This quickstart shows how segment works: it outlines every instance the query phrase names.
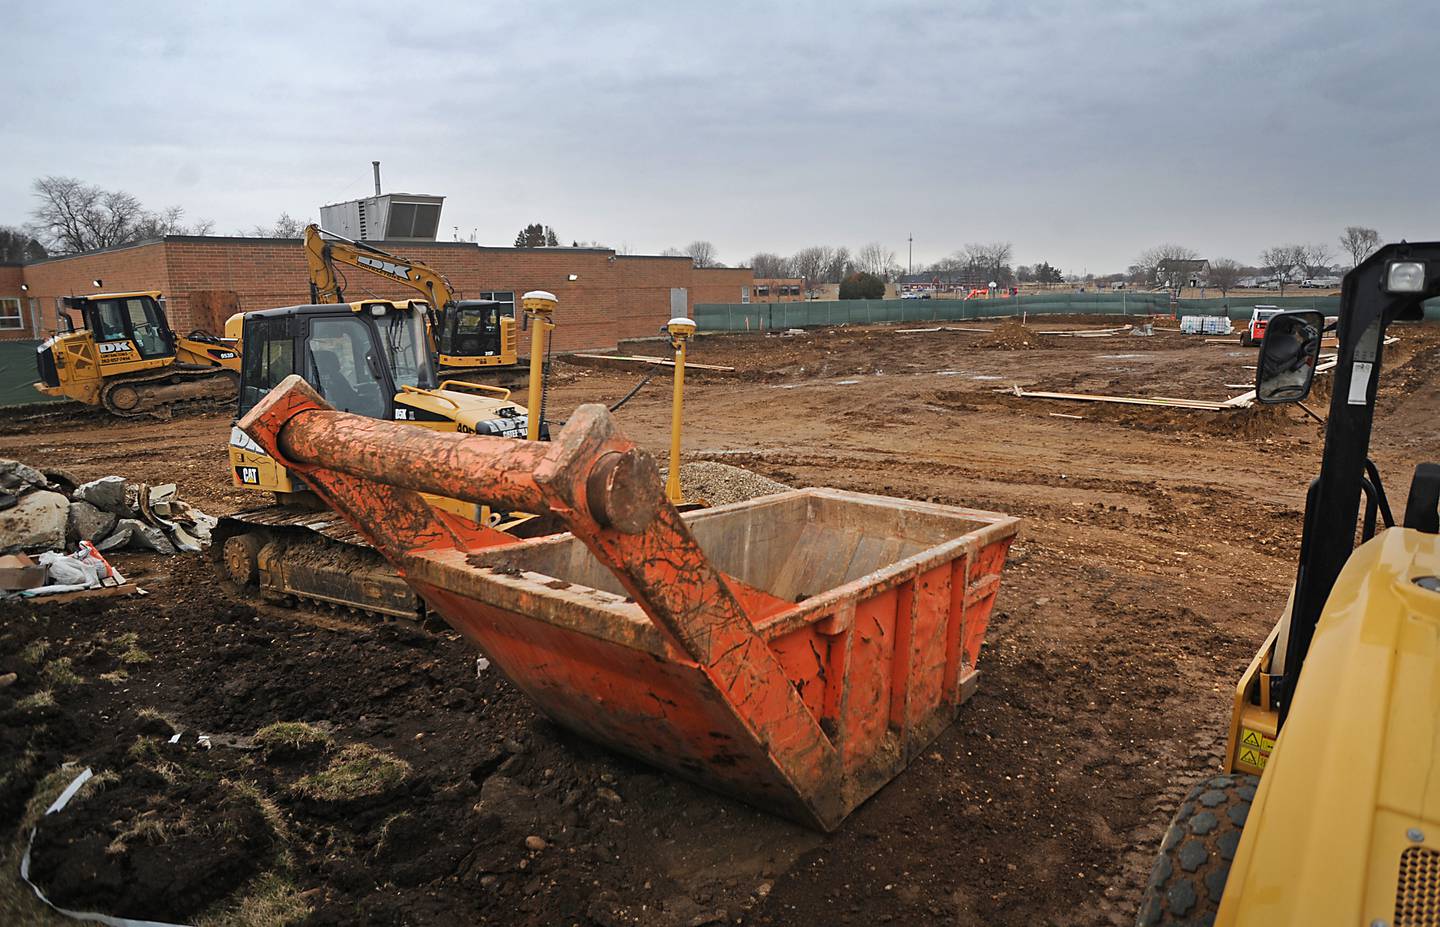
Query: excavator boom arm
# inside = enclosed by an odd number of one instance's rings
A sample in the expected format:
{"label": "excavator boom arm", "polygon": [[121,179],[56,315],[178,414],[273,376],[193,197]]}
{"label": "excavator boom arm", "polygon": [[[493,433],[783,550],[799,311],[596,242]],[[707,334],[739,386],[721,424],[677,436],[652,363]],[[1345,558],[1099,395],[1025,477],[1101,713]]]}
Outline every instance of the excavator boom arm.
{"label": "excavator boom arm", "polygon": [[364,243],[350,240],[321,229],[312,223],[305,228],[304,243],[310,277],[312,297],[317,303],[336,303],[344,301],[343,290],[336,269],[336,264],[357,268],[405,286],[417,292],[437,310],[456,301],[456,295],[446,276],[421,262],[407,260]]}

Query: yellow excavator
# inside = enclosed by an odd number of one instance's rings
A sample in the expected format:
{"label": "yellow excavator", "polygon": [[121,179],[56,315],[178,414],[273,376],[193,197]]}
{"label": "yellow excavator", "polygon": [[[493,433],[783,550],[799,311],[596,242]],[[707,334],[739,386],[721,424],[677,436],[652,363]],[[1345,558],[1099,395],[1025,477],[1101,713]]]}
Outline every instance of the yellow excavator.
{"label": "yellow excavator", "polygon": [[1181,806],[1164,839],[1142,901],[1139,925],[1214,924],[1229,927],[1328,925],[1403,927],[1440,924],[1440,464],[1420,463],[1413,476],[1402,523],[1397,526],[1369,447],[1387,330],[1393,322],[1423,319],[1423,301],[1440,296],[1440,242],[1387,245],[1344,277],[1339,317],[1332,327],[1318,311],[1282,312],[1269,320],[1260,351],[1255,397],[1262,403],[1301,402],[1309,393],[1325,332],[1338,329],[1339,344],[1320,472],[1308,490],[1297,575],[1287,606],[1235,688],[1224,772],[1196,784]]}
{"label": "yellow excavator", "polygon": [[[428,335],[426,300],[366,300],[354,302],[304,305],[251,312],[242,317],[244,352],[238,409],[242,416],[291,373],[300,375],[338,409],[374,418],[412,423],[422,428],[537,440],[548,437],[540,416],[511,401],[509,389],[440,378]],[[364,538],[327,509],[306,485],[235,427],[228,442],[232,481],[239,488],[272,494],[272,503],[223,518],[212,533],[211,553],[224,576],[239,588],[273,600],[299,599],[379,615],[421,619],[424,604]],[[494,512],[452,499],[430,497],[432,506],[473,523],[524,536],[549,532],[546,521],[521,513]],[[530,409],[542,409],[542,349],[556,302],[554,295],[536,290],[521,298],[532,327]]]}
{"label": "yellow excavator", "polygon": [[310,224],[304,231],[304,244],[309,272],[312,304],[345,303],[344,288],[336,265],[357,269],[417,291],[431,308],[431,334],[441,369],[503,368],[517,365],[517,325],[508,305],[489,300],[461,300],[445,275],[419,261],[407,260],[363,242],[352,240]]}
{"label": "yellow excavator", "polygon": [[[184,337],[172,331],[158,291],[138,291],[65,298],[59,320],[61,331],[41,344],[37,352],[37,392],[102,407],[116,416],[152,415],[165,418],[175,403],[198,400],[225,400],[234,398],[241,355],[236,342],[197,330]],[[79,313],[79,325],[70,313]]]}

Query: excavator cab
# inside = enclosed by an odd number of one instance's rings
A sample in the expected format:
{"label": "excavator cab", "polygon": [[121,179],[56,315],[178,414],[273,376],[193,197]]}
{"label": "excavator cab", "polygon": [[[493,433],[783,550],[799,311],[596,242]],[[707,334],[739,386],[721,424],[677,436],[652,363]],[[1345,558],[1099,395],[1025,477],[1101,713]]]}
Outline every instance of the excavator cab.
{"label": "excavator cab", "polygon": [[463,358],[470,362],[477,358],[499,358],[504,352],[508,333],[501,319],[509,320],[509,326],[513,327],[513,306],[490,300],[463,300],[451,303],[447,310],[436,313],[437,351],[442,358]]}
{"label": "excavator cab", "polygon": [[1319,311],[1283,312],[1269,319],[1257,364],[1256,399],[1263,404],[1301,402],[1309,395],[1316,372],[1333,370],[1321,468],[1307,490],[1297,575],[1288,602],[1234,689],[1224,770],[1201,780],[1182,804],[1162,842],[1137,921],[1143,927],[1183,924],[1283,927],[1317,924],[1422,925],[1440,922],[1440,712],[1440,467],[1432,462],[1416,466],[1401,523],[1397,522],[1369,447],[1390,324],[1424,319],[1424,300],[1440,297],[1440,241],[1386,245],[1345,276],[1337,321],[1338,351],[1328,360],[1321,355],[1326,319]]}
{"label": "excavator cab", "polygon": [[239,411],[243,415],[286,376],[298,373],[338,408],[372,418],[407,419],[407,411],[396,402],[407,388],[432,389],[438,384],[427,340],[423,310],[404,302],[376,301],[365,303],[280,308],[249,313],[244,320],[245,353]]}

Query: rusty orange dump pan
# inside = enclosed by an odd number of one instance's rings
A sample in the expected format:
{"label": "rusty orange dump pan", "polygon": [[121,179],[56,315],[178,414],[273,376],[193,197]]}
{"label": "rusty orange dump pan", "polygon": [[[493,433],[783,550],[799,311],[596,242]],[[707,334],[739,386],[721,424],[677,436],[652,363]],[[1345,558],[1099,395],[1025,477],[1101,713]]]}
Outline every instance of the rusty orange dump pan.
{"label": "rusty orange dump pan", "polygon": [[[433,609],[469,638],[554,720],[608,746],[807,825],[829,830],[893,777],[949,723],[977,683],[977,659],[1017,519],[1005,515],[825,489],[802,490],[681,515],[665,500],[655,461],[620,434],[602,405],[581,406],[553,443],[447,434],[332,411],[301,379],[291,377],[241,420],[240,427],[311,486],[385,554]],[[425,504],[420,492],[559,517],[570,533],[523,541],[449,517]]]}

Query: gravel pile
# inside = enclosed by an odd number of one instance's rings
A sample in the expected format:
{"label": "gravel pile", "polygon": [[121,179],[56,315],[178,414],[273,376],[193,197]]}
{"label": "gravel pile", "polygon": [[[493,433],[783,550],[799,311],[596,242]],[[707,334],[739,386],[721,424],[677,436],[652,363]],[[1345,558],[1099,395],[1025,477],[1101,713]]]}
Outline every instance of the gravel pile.
{"label": "gravel pile", "polygon": [[[680,476],[683,496],[686,501],[702,500],[713,506],[723,505],[787,491],[794,487],[767,478],[749,470],[715,462],[702,461],[682,464]],[[662,467],[662,479],[669,475]]]}

